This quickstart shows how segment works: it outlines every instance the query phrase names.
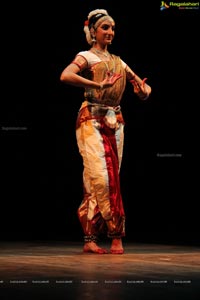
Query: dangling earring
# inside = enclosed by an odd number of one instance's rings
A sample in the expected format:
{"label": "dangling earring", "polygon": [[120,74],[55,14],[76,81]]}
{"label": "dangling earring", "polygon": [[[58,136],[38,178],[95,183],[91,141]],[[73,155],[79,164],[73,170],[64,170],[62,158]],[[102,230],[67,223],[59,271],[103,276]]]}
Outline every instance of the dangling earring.
{"label": "dangling earring", "polygon": [[96,37],[94,35],[92,38],[92,42],[95,43],[96,43]]}
{"label": "dangling earring", "polygon": [[94,27],[91,27],[90,32],[91,40],[92,44],[96,43],[96,40]]}

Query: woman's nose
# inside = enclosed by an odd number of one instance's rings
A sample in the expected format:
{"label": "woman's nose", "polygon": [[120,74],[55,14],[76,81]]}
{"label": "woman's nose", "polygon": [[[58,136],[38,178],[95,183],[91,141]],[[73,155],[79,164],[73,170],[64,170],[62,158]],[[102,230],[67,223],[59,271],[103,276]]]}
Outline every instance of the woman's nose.
{"label": "woman's nose", "polygon": [[108,32],[109,34],[113,34],[114,31],[111,26],[109,29],[108,27]]}

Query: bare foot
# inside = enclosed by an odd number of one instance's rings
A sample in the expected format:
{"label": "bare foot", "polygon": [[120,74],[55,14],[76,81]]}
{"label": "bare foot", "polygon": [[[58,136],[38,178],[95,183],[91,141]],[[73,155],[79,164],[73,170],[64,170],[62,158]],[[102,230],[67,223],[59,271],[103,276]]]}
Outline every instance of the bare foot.
{"label": "bare foot", "polygon": [[110,250],[111,255],[112,254],[123,254],[124,252],[124,250],[122,244],[122,240],[120,239],[113,239],[112,242]]}
{"label": "bare foot", "polygon": [[102,248],[101,248],[94,242],[89,242],[85,243],[83,250],[83,252],[92,253],[102,254],[106,254],[109,252],[106,249]]}

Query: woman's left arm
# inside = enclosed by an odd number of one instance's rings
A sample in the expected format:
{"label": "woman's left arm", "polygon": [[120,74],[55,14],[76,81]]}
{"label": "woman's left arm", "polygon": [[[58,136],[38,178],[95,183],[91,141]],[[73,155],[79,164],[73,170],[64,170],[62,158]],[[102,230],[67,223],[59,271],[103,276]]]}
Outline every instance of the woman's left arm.
{"label": "woman's left arm", "polygon": [[151,87],[146,82],[147,78],[142,79],[134,72],[133,71],[127,64],[125,68],[126,73],[126,77],[127,79],[133,86],[134,93],[142,100],[145,100],[150,97],[149,96],[151,93]]}

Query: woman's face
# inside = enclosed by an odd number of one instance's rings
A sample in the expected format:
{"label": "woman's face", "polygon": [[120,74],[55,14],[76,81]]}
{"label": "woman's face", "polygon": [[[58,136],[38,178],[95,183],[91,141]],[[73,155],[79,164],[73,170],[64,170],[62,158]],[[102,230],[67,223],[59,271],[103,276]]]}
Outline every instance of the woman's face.
{"label": "woman's face", "polygon": [[101,44],[102,45],[106,45],[111,44],[115,34],[115,23],[107,20],[105,20],[97,27],[96,32],[96,39],[97,43]]}

